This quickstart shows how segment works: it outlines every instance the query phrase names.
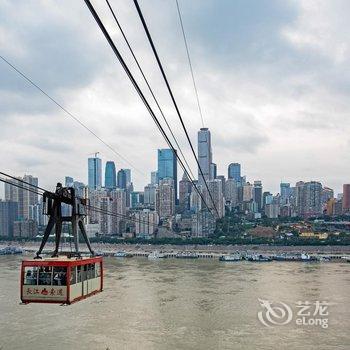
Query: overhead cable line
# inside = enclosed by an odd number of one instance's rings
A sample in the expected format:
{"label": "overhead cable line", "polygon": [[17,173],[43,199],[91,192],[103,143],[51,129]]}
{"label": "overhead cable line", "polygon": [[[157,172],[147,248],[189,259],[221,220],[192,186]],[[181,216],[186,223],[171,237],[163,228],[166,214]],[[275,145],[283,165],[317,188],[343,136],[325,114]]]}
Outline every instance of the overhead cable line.
{"label": "overhead cable line", "polygon": [[67,115],[74,120],[85,129],[95,137],[107,147],[111,151],[121,159],[125,161],[128,164],[135,170],[141,174],[144,175],[142,171],[138,170],[128,159],[123,156],[110,145],[99,136],[91,129],[78,118],[70,112],[57,101],[46,92],[36,83],[25,74],[6,59],[0,55],[0,58],[23,78],[43,94],[49,99],[57,106]]}
{"label": "overhead cable line", "polygon": [[189,65],[191,74],[196,97],[198,109],[200,116],[202,124],[203,129],[204,127],[204,120],[200,103],[199,96],[195,79],[191,60],[188,46],[185,32],[182,17],[178,0],[176,0],[176,2],[177,10],[181,28],[185,46]]}
{"label": "overhead cable line", "polygon": [[[29,185],[34,188],[40,190],[44,192],[51,192],[33,184],[31,184],[23,180],[10,175],[3,172],[0,172],[1,175],[11,178],[11,180],[8,179],[4,179],[0,177],[0,181],[9,185],[28,191],[38,195],[43,196],[43,193],[36,191],[33,189],[28,187],[22,186],[19,184],[14,181],[16,181],[20,182],[26,185]],[[111,216],[116,216],[121,218],[127,221],[132,221],[150,225],[147,221],[138,220],[130,217],[124,214],[116,213],[112,212],[96,207],[87,204],[86,207],[91,210],[103,214]]]}
{"label": "overhead cable line", "polygon": [[25,190],[38,195],[43,196],[43,193],[38,192],[33,189],[27,187],[21,186],[20,185],[15,183],[11,180],[4,179],[0,177],[0,181],[6,184],[8,184],[15,187]]}
{"label": "overhead cable line", "polygon": [[89,0],[84,0],[91,13],[101,30],[111,48],[118,59],[124,70],[127,75],[132,83],[135,89],[155,123],[157,127],[166,141],[169,146],[173,151],[180,165],[189,178],[195,189],[202,199],[210,213],[213,215],[202,194],[197,187],[183,163],[181,159],[178,155],[174,147],[168,137],[154,112],[136,81],[120,53],[109,34],[97,13],[93,6]]}
{"label": "overhead cable line", "polygon": [[8,174],[4,173],[5,172],[0,172],[1,175],[8,177],[16,181],[18,181],[25,184],[40,190],[45,192],[45,191],[49,192],[48,191],[36,185],[30,183],[19,178],[17,178]]}
{"label": "overhead cable line", "polygon": [[207,190],[209,194],[210,198],[219,219],[220,216],[217,209],[210,190],[209,189],[207,182],[205,178],[198,159],[197,157],[192,143],[185,125],[177,104],[172,91],[164,70],[158,54],[156,49],[152,38],[137,0],[133,0],[144,29],[151,47],[165,82],[170,96],[175,108],[183,129],[185,133],[187,139],[190,145],[193,154],[198,166],[198,168],[203,179]]}
{"label": "overhead cable line", "polygon": [[124,214],[117,213],[106,210],[96,207],[89,205],[87,205],[87,208],[91,210],[105,215],[118,217],[125,220],[126,221],[130,221],[148,225],[149,226],[157,226],[157,224],[150,224],[148,221],[140,220],[130,217]]}
{"label": "overhead cable line", "polygon": [[187,161],[177,140],[169,124],[159,103],[149,83],[133,50],[123,30],[109,1],[107,0],[105,0],[121,33],[138,68],[152,96],[152,97],[156,104],[158,109],[159,110],[166,125],[171,134],[173,139],[183,158],[193,178],[195,178]]}
{"label": "overhead cable line", "polygon": [[[96,212],[110,216],[114,216],[119,217],[127,221],[131,221],[136,222],[143,224],[147,224],[150,226],[152,225],[148,223],[148,222],[131,218],[126,215],[118,213],[109,212],[99,208],[90,206],[91,205],[87,205],[86,207],[91,210]],[[1,177],[0,178],[0,182],[10,185],[15,187],[32,193],[38,195],[43,196],[43,193],[35,191],[35,190],[28,187],[21,186],[20,184],[16,183],[11,180],[5,179]],[[153,225],[151,226],[155,226],[157,225]],[[32,186],[35,187],[37,186]]]}

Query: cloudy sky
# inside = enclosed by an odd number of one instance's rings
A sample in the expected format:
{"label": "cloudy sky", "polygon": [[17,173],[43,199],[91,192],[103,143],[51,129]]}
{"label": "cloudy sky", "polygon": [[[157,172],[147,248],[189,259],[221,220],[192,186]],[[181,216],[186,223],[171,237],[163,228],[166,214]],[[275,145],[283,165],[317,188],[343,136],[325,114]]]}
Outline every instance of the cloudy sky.
{"label": "cloudy sky", "polygon": [[[248,180],[262,180],[265,189],[277,192],[280,181],[317,180],[339,192],[343,183],[350,183],[350,24],[349,20],[350,2],[346,0],[290,0],[179,0],[181,6],[206,126],[211,129],[214,160],[218,165],[218,173],[226,175],[229,162],[240,162]],[[156,168],[156,150],[166,145],[82,0],[26,0],[20,1],[0,0],[0,54],[20,69],[132,163],[138,170],[133,169],[133,178],[136,189],[142,189],[149,180],[149,173]],[[0,60],[0,170],[17,175],[28,173],[38,176],[41,185],[50,189],[67,174],[81,181],[87,182],[87,157],[98,150],[104,160],[114,160],[118,169],[130,166],[65,114]],[[140,0],[140,4],[192,139],[196,145],[196,133],[201,126],[174,0]],[[195,164],[144,34],[132,0],[110,0],[165,112],[195,173]],[[146,91],[104,0],[94,0],[95,6],[142,87]]]}

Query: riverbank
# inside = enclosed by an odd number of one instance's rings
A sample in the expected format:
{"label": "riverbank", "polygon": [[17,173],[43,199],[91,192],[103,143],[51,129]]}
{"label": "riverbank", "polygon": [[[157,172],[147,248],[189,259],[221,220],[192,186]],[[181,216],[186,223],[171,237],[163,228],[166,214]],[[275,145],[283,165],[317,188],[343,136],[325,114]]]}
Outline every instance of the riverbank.
{"label": "riverbank", "polygon": [[[103,243],[92,243],[93,251],[109,254],[119,251],[123,251],[137,255],[145,255],[150,253],[155,250],[169,253],[184,252],[194,252],[200,254],[211,255],[209,254],[218,255],[234,253],[252,252],[259,254],[266,254],[271,255],[284,253],[295,254],[299,254],[305,252],[309,254],[332,255],[350,255],[350,246],[335,245],[327,246],[322,245],[316,246],[291,246],[269,245],[188,245],[170,245],[166,244],[162,245],[138,244]],[[0,247],[4,247],[10,245],[21,248],[29,252],[34,252],[39,248],[40,242],[22,242],[14,241],[4,242],[0,242]],[[61,245],[62,251],[70,251],[72,247],[67,243]],[[45,246],[45,251],[53,250],[54,244],[50,242]],[[88,252],[82,243],[81,248],[82,252]]]}

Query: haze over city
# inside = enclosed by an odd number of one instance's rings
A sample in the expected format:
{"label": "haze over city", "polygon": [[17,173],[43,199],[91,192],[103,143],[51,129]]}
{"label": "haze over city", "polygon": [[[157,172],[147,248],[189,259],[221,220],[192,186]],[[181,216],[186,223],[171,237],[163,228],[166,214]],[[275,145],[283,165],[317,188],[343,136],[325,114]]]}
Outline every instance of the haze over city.
{"label": "haze over city", "polygon": [[[321,2],[306,1],[221,1],[219,8],[214,1],[182,2],[183,19],[188,38],[205,124],[212,132],[213,161],[218,165],[218,173],[227,176],[227,165],[232,162],[239,162],[248,179],[261,181],[267,190],[278,192],[280,180],[294,183],[300,180],[317,180],[341,193],[343,183],[349,183],[349,98],[349,25],[347,20],[350,4],[346,1]],[[132,170],[135,189],[142,189],[149,181],[149,173],[157,168],[156,150],[166,145],[115,59],[82,2],[27,1],[20,4],[7,1],[0,4],[0,38],[1,54],[24,72],[138,168],[142,173]],[[87,183],[86,159],[98,150],[104,160],[114,160],[118,169],[130,167],[82,128],[0,61],[0,118],[2,133],[0,147],[4,151],[0,160],[0,167],[14,174],[34,173],[45,188],[51,188],[67,174]],[[192,140],[195,144],[197,132],[202,125],[196,104],[176,10],[175,2],[152,1],[141,4]],[[134,15],[134,9],[121,0],[114,3],[121,22],[142,64],[194,171],[196,166],[185,139],[138,19]],[[99,6],[100,13],[118,46],[126,56],[137,78],[141,81],[129,54],[106,6]]]}

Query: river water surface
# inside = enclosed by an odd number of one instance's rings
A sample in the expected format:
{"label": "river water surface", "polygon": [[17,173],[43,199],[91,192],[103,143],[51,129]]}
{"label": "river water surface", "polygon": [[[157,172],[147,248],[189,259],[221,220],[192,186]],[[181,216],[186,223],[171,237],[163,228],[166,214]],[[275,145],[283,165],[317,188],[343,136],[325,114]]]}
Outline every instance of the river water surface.
{"label": "river water surface", "polygon": [[[20,305],[19,294],[19,268],[22,257],[2,256],[0,260],[0,349],[104,349],[275,349],[350,349],[350,264],[281,262],[261,263],[238,262],[226,263],[210,260],[195,260],[161,259],[152,262],[144,258],[119,259],[105,258],[105,285],[102,293],[70,306],[39,304]],[[278,318],[273,320],[279,325],[271,325],[267,320],[268,328],[259,321],[258,312],[263,310],[258,299],[286,303],[293,313],[291,321],[282,326]],[[300,308],[295,304],[299,301],[312,303],[309,312],[316,312],[315,318],[327,319],[328,328],[310,324],[300,325],[296,324]],[[327,306],[317,312],[313,303],[327,301]]]}

